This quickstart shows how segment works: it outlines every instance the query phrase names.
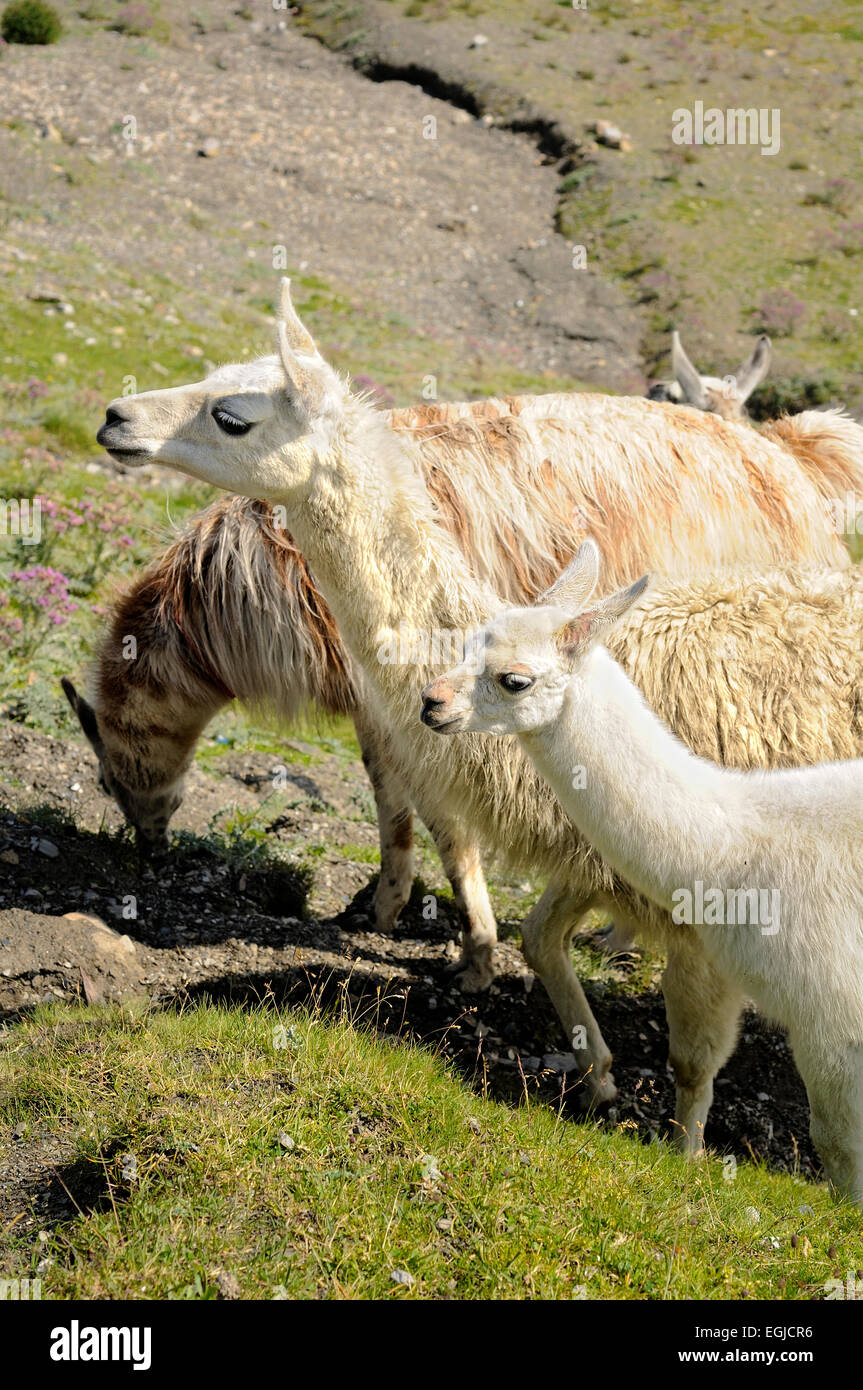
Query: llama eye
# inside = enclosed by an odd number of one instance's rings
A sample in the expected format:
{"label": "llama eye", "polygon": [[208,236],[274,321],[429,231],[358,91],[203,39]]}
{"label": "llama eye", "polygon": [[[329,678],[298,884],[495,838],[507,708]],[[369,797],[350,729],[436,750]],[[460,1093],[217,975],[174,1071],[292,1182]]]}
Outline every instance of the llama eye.
{"label": "llama eye", "polygon": [[499,677],[499,684],[507,691],[514,694],[521,693],[526,690],[534,683],[532,678],[523,674],[509,673],[505,673]]}
{"label": "llama eye", "polygon": [[251,428],[251,424],[233,415],[224,409],[217,407],[212,411],[212,415],[220,429],[227,434],[235,436],[247,433]]}

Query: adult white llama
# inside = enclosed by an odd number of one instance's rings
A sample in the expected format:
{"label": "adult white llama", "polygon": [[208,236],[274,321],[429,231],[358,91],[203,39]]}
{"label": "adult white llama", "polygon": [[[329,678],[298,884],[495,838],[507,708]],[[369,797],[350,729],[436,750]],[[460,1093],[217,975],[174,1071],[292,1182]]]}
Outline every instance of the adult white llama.
{"label": "adult white llama", "polygon": [[[157,459],[212,483],[278,504],[358,666],[362,668],[369,698],[389,730],[389,752],[414,804],[430,828],[440,821],[517,863],[549,875],[549,886],[523,926],[527,958],[545,982],[596,1099],[612,1099],[611,1057],[569,960],[568,941],[589,907],[609,908],[620,922],[661,921],[662,913],[573,835],[573,826],[514,743],[459,739],[457,748],[424,732],[416,720],[418,693],[433,673],[423,643],[436,633],[464,634],[501,607],[492,588],[478,579],[441,520],[419,473],[415,447],[367,404],[353,397],[325,363],[294,313],[286,285],[279,324],[279,357],[222,369],[202,383],[112,401],[98,439],[106,448],[130,462]],[[799,467],[749,430],[640,400],[580,399],[585,471],[596,491],[630,513],[633,535],[640,535],[643,488],[650,490],[649,526],[664,532],[667,552],[684,547],[692,555],[698,533],[709,551],[715,540],[715,516],[704,502],[713,487],[721,512],[740,494],[739,475],[757,473],[764,517],[788,510],[786,486],[800,493]],[[678,1079],[678,1118],[682,1126],[712,1088],[712,1076],[732,1049],[742,1000],[682,929],[675,939],[664,984],[669,1012],[671,1055]],[[405,623],[417,637],[415,665],[385,659]],[[531,423],[538,438],[553,407],[539,402]],[[476,961],[493,941],[493,917],[486,938],[471,932]],[[818,503],[812,499],[797,521],[818,527]],[[677,1007],[681,994],[699,1000],[697,1029],[691,1008]],[[823,427],[841,434],[848,422],[833,416]],[[617,475],[602,465],[613,452]],[[530,491],[522,508],[530,514]]]}
{"label": "adult white llama", "polygon": [[[678,922],[694,923],[707,955],[724,978],[753,998],[768,1016],[785,1027],[810,1100],[812,1139],[836,1188],[863,1205],[863,759],[781,771],[738,772],[695,757],[655,715],[600,640],[642,594],[646,578],[584,610],[600,576],[598,548],[588,539],[557,583],[530,608],[508,609],[473,637],[464,661],[424,690],[422,720],[441,735],[470,731],[517,736],[523,749],[554,791],[579,831],[619,874]],[[706,1107],[690,1117],[701,1130],[706,1118]]]}

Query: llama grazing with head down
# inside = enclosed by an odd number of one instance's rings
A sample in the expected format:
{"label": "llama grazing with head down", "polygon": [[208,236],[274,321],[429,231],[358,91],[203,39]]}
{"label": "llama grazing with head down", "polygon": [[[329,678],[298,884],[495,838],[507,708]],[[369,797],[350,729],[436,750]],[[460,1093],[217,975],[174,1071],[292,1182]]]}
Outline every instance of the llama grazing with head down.
{"label": "llama grazing with head down", "polygon": [[[378,929],[389,932],[410,893],[413,878],[411,806],[387,759],[331,615],[294,543],[264,503],[226,496],[208,507],[133,583],[114,605],[109,630],[99,646],[93,677],[92,704],[65,678],[62,687],[97,755],[102,783],[135,830],[137,843],[145,857],[168,849],[167,825],[182,799],[184,777],[204,728],[219,710],[235,699],[285,725],[312,707],[327,715],[351,715],[375,798],[381,848],[381,873],[374,898]],[[135,659],[128,659],[129,639],[134,638]]]}
{"label": "llama grazing with head down", "polygon": [[[588,908],[599,905],[636,922],[661,919],[662,913],[573,835],[572,825],[513,741],[435,740],[416,724],[417,693],[433,673],[419,643],[416,665],[380,659],[404,621],[417,633],[469,631],[499,608],[501,600],[466,561],[422,481],[415,446],[366,403],[353,397],[320,357],[294,313],[286,290],[281,311],[279,358],[222,370],[201,384],[118,399],[110,405],[99,442],[126,461],[160,460],[202,479],[284,506],[286,519],[364,679],[368,697],[386,724],[389,754],[426,824],[455,827],[468,844],[482,843],[511,861],[549,875],[549,886],[524,924],[526,954],[544,981],[583,1066],[591,1095],[606,1100],[614,1095],[609,1053],[570,963],[567,942]],[[625,515],[631,529],[617,566],[631,577],[631,556],[645,528],[657,530],[668,556],[720,547],[720,526],[746,478],[757,502],[750,512],[754,538],[770,531],[767,519],[792,511],[797,526],[808,527],[813,548],[837,556],[836,536],[815,539],[823,522],[816,492],[790,454],[748,431],[636,400],[610,401],[579,397],[586,454],[583,489],[593,489]],[[823,703],[829,718],[798,746],[795,724],[806,724],[805,713],[770,686],[769,666],[750,680],[742,631],[740,672],[728,655],[709,647],[700,684],[687,709],[710,753],[720,730],[722,757],[747,765],[751,757],[793,761],[837,735],[829,724],[842,697],[837,689]],[[680,931],[674,938],[665,983],[678,1088],[678,1117],[688,1115],[733,1047],[741,1001],[699,951],[696,939]],[[753,728],[739,727],[732,710],[709,708],[713,677],[738,705],[750,694]],[[537,439],[553,408],[540,401],[524,418]],[[654,679],[646,646],[635,650],[636,679]],[[785,662],[800,658],[796,634],[785,634]],[[691,1010],[678,1007],[680,993],[699,999],[697,1030]],[[856,429],[838,415],[824,423],[829,431]],[[494,498],[497,480],[484,477],[484,495]],[[222,410],[242,431],[228,434]],[[614,479],[603,462],[611,454],[618,469]],[[826,662],[825,693],[836,678]],[[855,470],[853,453],[845,460],[849,478]],[[704,602],[709,609],[722,601],[722,593]],[[720,676],[725,663],[732,667],[727,683]],[[533,469],[542,478],[542,452]],[[654,677],[664,683],[661,659]],[[530,516],[530,495],[520,505]]]}
{"label": "llama grazing with head down", "polygon": [[745,402],[765,377],[770,366],[772,351],[770,339],[765,334],[759,337],[750,356],[735,373],[722,379],[700,375],[684,350],[677,330],[672,334],[672,381],[654,383],[648,392],[648,399],[689,405],[706,412],[714,413],[727,420],[741,422],[749,420]]}
{"label": "llama grazing with head down", "polygon": [[[422,720],[442,736],[466,731],[517,736],[521,747],[560,800],[576,828],[614,870],[670,916],[673,923],[695,924],[706,955],[734,991],[748,993],[771,1018],[785,1026],[810,1100],[812,1137],[834,1186],[863,1206],[863,759],[778,771],[739,772],[694,756],[653,713],[631,680],[601,642],[642,593],[647,578],[586,608],[600,575],[598,548],[587,539],[561,578],[530,608],[507,609],[474,635],[463,662],[424,690]],[[704,1105],[689,1118],[700,1132],[707,1117]]]}

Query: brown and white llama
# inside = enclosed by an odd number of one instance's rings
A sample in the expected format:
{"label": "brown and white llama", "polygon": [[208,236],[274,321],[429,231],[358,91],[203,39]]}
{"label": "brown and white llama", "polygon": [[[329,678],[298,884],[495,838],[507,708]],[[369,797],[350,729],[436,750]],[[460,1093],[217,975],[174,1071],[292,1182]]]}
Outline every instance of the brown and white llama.
{"label": "brown and white llama", "polygon": [[[567,942],[587,909],[596,904],[622,911],[632,923],[650,922],[657,910],[573,836],[572,826],[517,748],[503,739],[490,750],[469,736],[454,745],[424,734],[416,719],[419,691],[433,672],[421,655],[416,667],[380,659],[404,621],[418,634],[470,631],[501,605],[486,581],[471,570],[422,481],[416,446],[386,418],[352,395],[322,360],[292,308],[286,286],[280,316],[280,357],[223,369],[202,383],[113,401],[99,436],[104,447],[127,462],[161,461],[197,477],[285,507],[286,520],[330,607],[386,730],[398,773],[427,824],[454,826],[467,844],[482,843],[513,861],[549,875],[549,886],[523,926],[527,957],[542,977],[584,1065],[590,1089],[600,1099],[614,1095],[609,1053],[567,956]],[[792,454],[742,428],[639,401],[577,397],[528,403],[518,417],[535,441],[564,430],[555,417],[565,408],[573,442],[582,452],[582,487],[603,523],[604,509],[617,508],[625,550],[608,566],[604,582],[613,585],[612,568],[626,578],[645,536],[664,550],[663,570],[677,556],[682,566],[700,550],[745,556],[745,536],[735,548],[731,536],[734,506],[751,489],[753,540],[768,538],[772,520],[789,514],[829,565],[841,561],[838,539],[823,529],[819,495],[830,490],[799,467]],[[733,1045],[739,1005],[698,952],[697,942],[678,939],[666,975],[672,1057],[678,1073],[678,1111],[687,1113]],[[760,671],[752,709],[764,726],[757,737],[741,726],[731,755],[747,765],[753,749],[784,748],[782,692],[769,688],[769,664]],[[852,422],[835,413],[796,427],[846,441],[844,487],[859,482],[859,434]],[[692,1029],[693,1010],[676,1008],[681,989],[697,1000],[698,1029]],[[473,943],[473,961],[488,963],[491,934]],[[632,675],[651,668],[645,645],[636,653]],[[485,476],[482,491],[494,505],[500,480]],[[698,684],[695,702],[708,705],[712,687]],[[707,678],[730,657],[717,648]],[[542,446],[532,464],[540,479],[547,450]],[[531,514],[531,493],[521,500],[526,518]]]}
{"label": "brown and white llama", "polygon": [[749,420],[745,403],[769,371],[772,355],[772,346],[768,336],[760,335],[750,356],[735,373],[722,378],[704,376],[699,373],[684,350],[677,330],[672,334],[672,366],[673,380],[654,383],[648,392],[648,399],[687,405],[706,412],[714,413],[727,420],[741,422]]}

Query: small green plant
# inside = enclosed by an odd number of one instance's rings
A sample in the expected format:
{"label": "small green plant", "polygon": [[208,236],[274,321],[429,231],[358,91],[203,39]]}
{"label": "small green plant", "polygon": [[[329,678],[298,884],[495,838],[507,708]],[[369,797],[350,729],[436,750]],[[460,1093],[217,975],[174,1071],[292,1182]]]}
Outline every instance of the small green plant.
{"label": "small green plant", "polygon": [[842,396],[842,389],[839,381],[827,375],[820,377],[796,375],[787,377],[777,377],[763,384],[746,403],[749,413],[755,421],[772,420],[783,414],[792,414],[838,402]]}
{"label": "small green plant", "polygon": [[0,22],[0,31],[4,40],[9,43],[44,45],[56,42],[62,34],[63,26],[57,10],[43,0],[13,0],[4,10]]}

